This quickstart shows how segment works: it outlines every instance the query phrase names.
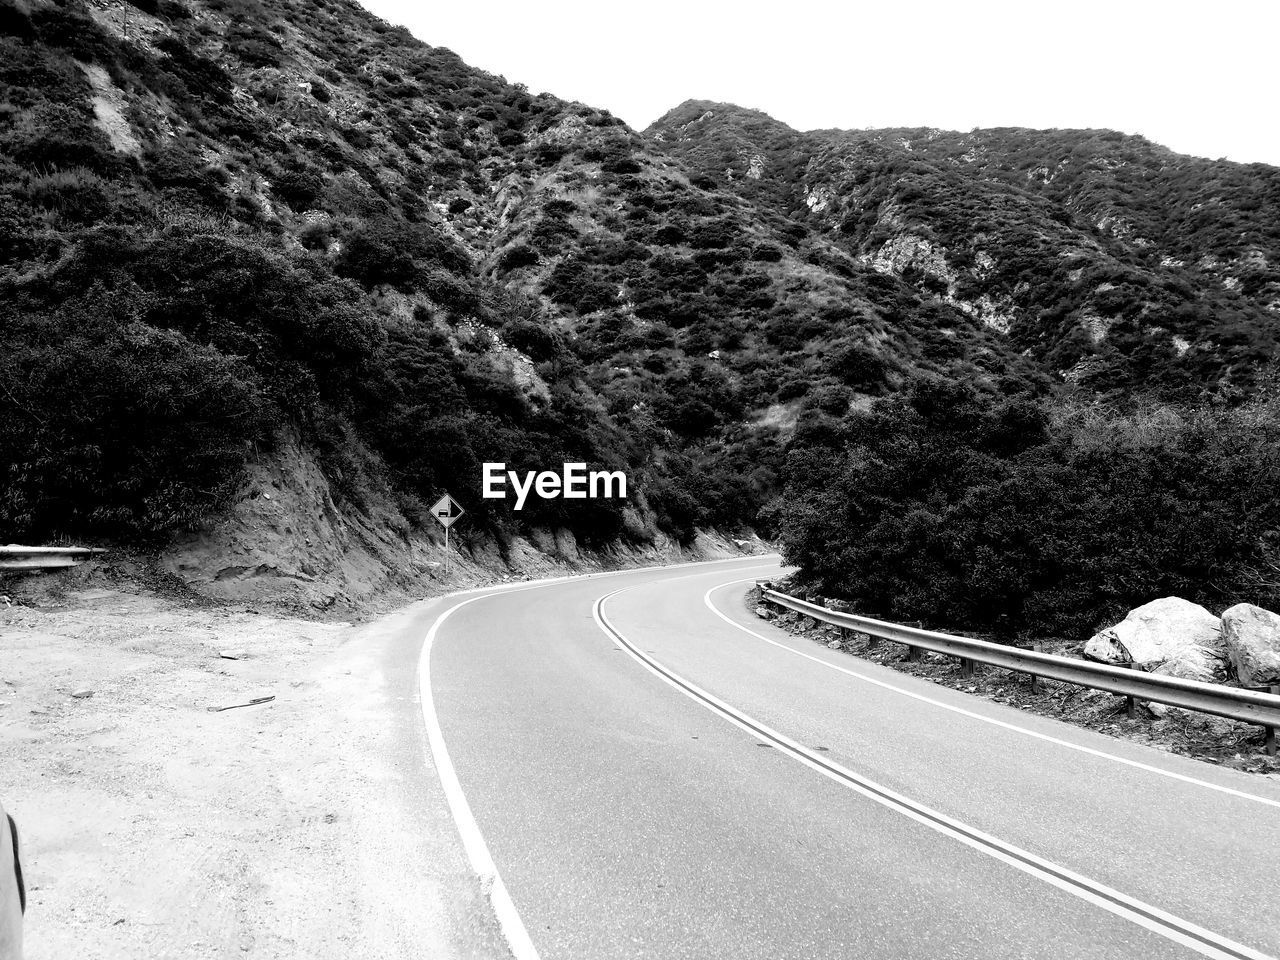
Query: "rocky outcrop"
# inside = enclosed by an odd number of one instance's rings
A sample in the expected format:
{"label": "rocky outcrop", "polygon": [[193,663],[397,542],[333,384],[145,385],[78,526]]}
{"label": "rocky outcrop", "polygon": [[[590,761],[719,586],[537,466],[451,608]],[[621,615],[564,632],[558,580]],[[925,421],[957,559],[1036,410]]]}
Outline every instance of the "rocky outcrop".
{"label": "rocky outcrop", "polygon": [[1226,651],[1222,634],[1222,622],[1206,608],[1178,597],[1167,597],[1150,602],[1131,611],[1124,620],[1098,633],[1088,641],[1083,651],[1086,658],[1109,664],[1137,663],[1148,672],[1209,682],[1220,682],[1226,678]]}
{"label": "rocky outcrop", "polygon": [[1242,686],[1267,686],[1280,683],[1280,615],[1248,603],[1240,603],[1226,610],[1222,617],[1222,633],[1227,656],[1232,669]]}
{"label": "rocky outcrop", "polygon": [[923,237],[912,234],[903,234],[885,242],[871,262],[871,266],[879,272],[900,275],[909,268],[914,268],[923,274],[950,286],[954,285],[957,277],[955,270],[948,264],[944,248]]}

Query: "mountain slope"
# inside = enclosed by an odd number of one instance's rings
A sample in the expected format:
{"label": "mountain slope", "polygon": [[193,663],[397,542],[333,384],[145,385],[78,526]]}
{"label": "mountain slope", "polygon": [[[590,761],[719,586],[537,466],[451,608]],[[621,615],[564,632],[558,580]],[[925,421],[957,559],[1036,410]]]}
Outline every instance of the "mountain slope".
{"label": "mountain slope", "polygon": [[[802,395],[834,408],[923,372],[994,382],[993,378],[1035,379],[1033,370],[967,317],[855,263],[834,243],[796,231],[782,217],[689,177],[682,165],[602,111],[538,95],[484,73],[341,0],[167,0],[129,4],[3,0],[0,166],[6,371],[14,412],[3,438],[8,480],[3,519],[16,536],[170,534],[225,504],[247,459],[289,428],[318,450],[340,500],[361,504],[365,488],[389,482],[409,510],[447,485],[491,534],[532,525],[567,526],[592,543],[750,522],[773,488],[777,424],[793,422]],[[519,518],[475,497],[479,461],[498,459],[527,470],[569,459],[629,468],[636,475],[634,509],[539,504]],[[89,356],[103,359],[92,375],[72,385]],[[68,391],[85,400],[63,408],[49,398]],[[47,345],[60,338],[69,348],[56,358]],[[105,445],[68,442],[92,435]]]}
{"label": "mountain slope", "polygon": [[[690,540],[699,526],[746,531],[776,492],[788,439],[924,379],[956,380],[991,395],[1046,395],[1067,379],[1102,392],[1149,386],[1196,396],[1245,394],[1274,339],[1272,168],[1240,170],[1223,202],[1183,214],[1204,220],[1204,249],[1181,246],[1135,187],[1113,202],[1093,180],[1022,183],[1047,134],[988,132],[980,151],[961,136],[937,133],[913,154],[887,134],[798,134],[756,113],[686,104],[644,136],[603,111],[526,91],[338,0],[0,0],[0,524],[9,539],[84,538],[165,545],[182,538],[182,557],[224,556],[215,576],[287,575],[254,557],[253,536],[265,525],[291,541],[274,555],[299,582],[338,568],[351,549],[386,555],[435,535],[424,506],[446,488],[467,507],[466,545],[502,557],[520,536],[604,550]],[[522,472],[579,460],[629,473],[629,501],[532,501],[523,512],[479,496],[480,463],[499,460]],[[1110,202],[1148,247],[1090,225]],[[1198,261],[1194,270],[1158,266],[1160,251]],[[253,517],[252,528],[207,531],[228,517]]]}
{"label": "mountain slope", "polygon": [[1272,361],[1280,329],[1280,169],[1261,164],[1245,165],[1180,156],[1141,138],[1103,131],[976,130],[966,134],[928,129],[797,132],[753,110],[689,100],[645,131],[650,139],[744,197],[767,203],[864,262],[937,294],[1000,332],[1062,379],[1106,393],[1152,387],[1190,397],[1248,394],[1259,367]]}

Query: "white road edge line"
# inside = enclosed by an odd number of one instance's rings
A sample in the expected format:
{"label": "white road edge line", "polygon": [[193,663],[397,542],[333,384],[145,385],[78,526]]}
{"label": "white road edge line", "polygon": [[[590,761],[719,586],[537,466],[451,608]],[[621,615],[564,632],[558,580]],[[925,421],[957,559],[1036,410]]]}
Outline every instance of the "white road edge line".
{"label": "white road edge line", "polygon": [[477,876],[494,912],[501,932],[515,960],[540,960],[539,955],[499,872],[464,794],[446,745],[435,708],[430,679],[430,654],[440,628],[456,611],[470,604],[489,597],[535,589],[581,579],[613,577],[659,570],[757,560],[762,567],[768,565],[761,557],[746,556],[712,561],[699,561],[629,569],[582,576],[570,576],[477,588],[446,595],[442,600],[475,594],[443,611],[432,624],[423,640],[418,665],[421,708],[434,765],[472,870]]}
{"label": "white road edge line", "polygon": [[730,625],[762,641],[860,680],[928,704],[989,724],[1092,756],[1104,759],[1182,782],[1273,807],[1280,808],[1279,801],[1196,778],[1078,744],[994,718],[920,694],[839,665],[763,635],[732,619],[715,606],[710,595],[717,590],[739,583],[755,582],[749,578],[716,585],[704,594],[704,603],[711,612]]}
{"label": "white road edge line", "polygon": [[624,591],[616,590],[597,599],[592,613],[602,631],[646,669],[696,702],[754,736],[766,738],[796,760],[861,795],[999,861],[1207,957],[1217,960],[1275,960],[1267,955],[1230,940],[1024,850],[919,803],[823,757],[733,707],[675,673],[632,645],[603,615],[604,602]]}
{"label": "white road edge line", "polygon": [[486,893],[505,939],[515,960],[539,960],[539,955],[499,872],[463,792],[445,743],[434,705],[430,680],[430,653],[439,629],[452,614],[466,606],[492,594],[485,594],[466,599],[444,611],[434,622],[424,640],[419,662],[420,700],[429,743],[435,767],[473,872],[480,878],[482,891]]}

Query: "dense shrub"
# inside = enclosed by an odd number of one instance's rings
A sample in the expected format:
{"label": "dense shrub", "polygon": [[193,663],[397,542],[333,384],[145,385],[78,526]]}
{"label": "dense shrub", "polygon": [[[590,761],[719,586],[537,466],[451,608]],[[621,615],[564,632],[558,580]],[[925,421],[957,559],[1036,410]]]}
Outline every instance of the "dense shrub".
{"label": "dense shrub", "polygon": [[63,5],[42,6],[31,13],[31,20],[41,40],[51,46],[64,49],[78,60],[111,64],[116,58],[116,45],[114,40],[102,30],[83,5],[77,2],[71,2]]}
{"label": "dense shrub", "polygon": [[671,534],[682,544],[691,544],[696,534],[696,529],[702,518],[698,500],[687,483],[678,478],[653,480],[646,488],[648,501],[655,514],[659,527]]}
{"label": "dense shrub", "polygon": [[497,266],[500,273],[506,273],[519,268],[537,264],[540,260],[538,252],[527,244],[518,243],[505,250],[498,260]]}
{"label": "dense shrub", "polygon": [[546,293],[557,302],[571,307],[580,313],[584,314],[608,308],[616,302],[616,288],[611,284],[598,278],[594,271],[584,262],[574,257],[560,262],[552,272],[545,286]]}
{"label": "dense shrub", "polygon": [[197,102],[206,100],[223,106],[231,102],[232,80],[218,64],[192,51],[189,46],[176,36],[165,36],[156,41],[156,48],[167,56],[161,64],[182,84],[184,94]]}
{"label": "dense shrub", "polygon": [[160,236],[138,239],[118,227],[89,233],[55,273],[22,291],[22,301],[35,308],[69,302],[99,283],[121,292],[122,302],[131,304],[133,316],[151,326],[177,331],[193,342],[248,361],[261,376],[273,398],[291,413],[305,416],[319,399],[337,400],[347,396],[351,384],[361,380],[378,341],[375,323],[350,286],[332,279],[311,256],[287,257],[228,237],[185,228],[172,228]]}
{"label": "dense shrub", "polygon": [[17,540],[38,541],[64,536],[131,537],[163,534],[196,524],[221,505],[233,489],[251,444],[264,438],[273,415],[255,376],[241,361],[191,341],[178,332],[161,330],[130,319],[136,304],[98,289],[63,305],[55,314],[3,311],[0,321],[6,348],[0,354],[0,528]]}
{"label": "dense shrub", "polygon": [[23,166],[39,170],[82,168],[108,177],[122,172],[126,165],[111,147],[105,136],[95,125],[87,106],[45,103],[37,107],[25,122],[0,135],[0,149],[8,152]]}
{"label": "dense shrub", "polygon": [[106,215],[112,208],[110,191],[102,179],[90,171],[73,169],[32,176],[22,186],[22,196],[33,206],[57,213],[70,222],[82,224],[92,224]]}
{"label": "dense shrub", "polygon": [[465,271],[469,266],[467,255],[427,224],[414,224],[394,219],[381,219],[361,225],[345,238],[342,252],[335,265],[336,273],[357,280],[368,288],[385,283],[406,291],[426,280],[430,267],[439,266],[448,271]]}
{"label": "dense shrub", "polygon": [[529,320],[517,319],[507,324],[503,329],[504,338],[514,347],[527,355],[536,362],[546,362],[557,358],[565,354],[567,347],[562,337],[547,325],[546,321],[536,322]]}
{"label": "dense shrub", "polygon": [[828,368],[831,375],[854,389],[873,392],[885,386],[886,373],[884,360],[872,348],[857,342],[844,345],[828,360]]}
{"label": "dense shrub", "polygon": [[292,170],[279,175],[272,185],[273,192],[287,203],[294,211],[304,211],[313,207],[323,194],[325,180],[318,174],[309,170]]}
{"label": "dense shrub", "polygon": [[1087,406],[1056,415],[1046,406],[1026,399],[989,400],[955,384],[930,383],[901,399],[880,402],[874,410],[798,433],[785,466],[791,518],[782,531],[786,555],[827,592],[853,599],[872,613],[1013,635],[1026,633],[1080,638],[1134,606],[1171,593],[1215,607],[1242,600],[1275,606],[1280,592],[1265,576],[1271,532],[1280,527],[1280,418],[1271,406],[1219,413],[1158,408],[1125,414]]}

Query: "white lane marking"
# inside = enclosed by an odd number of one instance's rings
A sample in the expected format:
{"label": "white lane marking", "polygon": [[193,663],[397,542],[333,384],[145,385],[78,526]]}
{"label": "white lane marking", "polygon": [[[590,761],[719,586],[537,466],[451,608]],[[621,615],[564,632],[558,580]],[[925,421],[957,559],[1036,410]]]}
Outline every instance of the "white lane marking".
{"label": "white lane marking", "polygon": [[536,589],[581,579],[601,578],[704,565],[708,566],[734,562],[744,563],[744,568],[775,566],[769,562],[748,563],[753,560],[763,561],[763,557],[743,557],[712,561],[699,561],[578,576],[569,576],[460,591],[446,598],[475,594],[442,612],[433,623],[424,639],[419,658],[420,703],[434,764],[470,864],[490,902],[503,936],[516,960],[539,960],[539,955],[499,872],[465,796],[446,745],[435,708],[431,685],[430,654],[440,628],[456,611],[470,604],[490,597]]}
{"label": "white lane marking", "polygon": [[826,758],[733,707],[675,673],[635,647],[608,621],[603,612],[604,603],[624,590],[617,590],[598,599],[592,610],[597,624],[608,637],[649,671],[696,702],[757,738],[763,737],[801,763],[861,795],[939,833],[1148,930],[1215,960],[1271,960],[1276,959],[1166,912],[959,821],[858,774]]}
{"label": "white lane marking", "polygon": [[434,764],[473,871],[479,878],[515,960],[538,960],[539,956],[503,881],[463,792],[445,743],[434,706],[430,678],[430,653],[440,627],[456,611],[491,594],[485,594],[464,600],[445,611],[435,620],[425,638],[419,660],[419,674],[422,711]]}
{"label": "white lane marking", "polygon": [[1186,783],[1280,809],[1280,801],[1246,792],[1164,769],[1075,743],[991,717],[923,695],[828,661],[763,635],[732,619],[715,606],[710,597],[715,590],[753,580],[749,578],[716,585],[704,594],[704,604],[717,616],[734,627],[758,639],[794,654],[855,678],[913,699],[986,723],[1092,756],[1104,759]]}

